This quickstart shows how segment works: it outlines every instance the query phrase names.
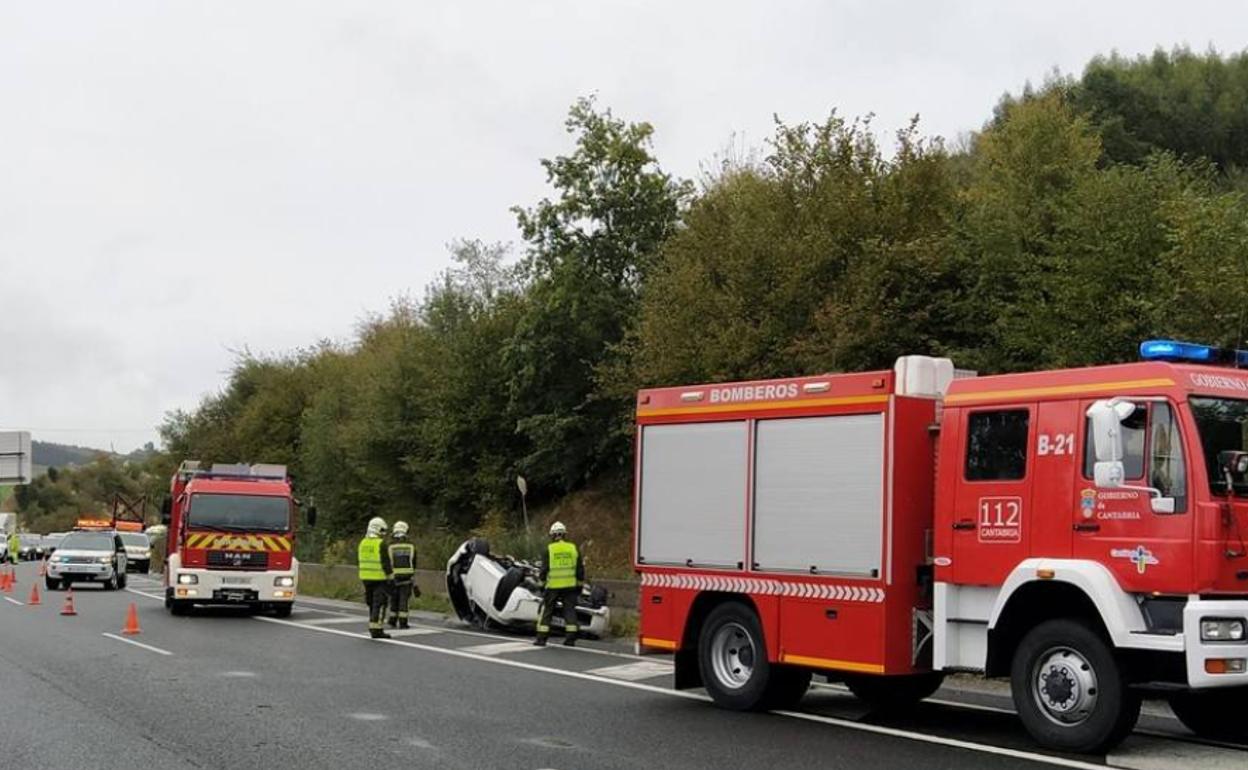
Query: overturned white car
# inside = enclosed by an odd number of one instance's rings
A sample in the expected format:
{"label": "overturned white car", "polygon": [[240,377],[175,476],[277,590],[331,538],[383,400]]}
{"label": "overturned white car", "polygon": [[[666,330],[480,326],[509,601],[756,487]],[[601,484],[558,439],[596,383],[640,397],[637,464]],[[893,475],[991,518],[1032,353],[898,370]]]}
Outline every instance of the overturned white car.
{"label": "overturned white car", "polygon": [[[515,629],[535,627],[539,618],[542,596],[538,565],[508,556],[490,555],[488,542],[482,538],[475,538],[462,544],[448,562],[446,574],[448,593],[457,615],[463,620],[485,628],[492,624]],[[580,635],[603,637],[609,628],[610,611],[606,605],[607,589],[586,584],[578,600],[577,615],[580,622]],[[563,618],[557,609],[552,619],[554,628],[563,628]]]}

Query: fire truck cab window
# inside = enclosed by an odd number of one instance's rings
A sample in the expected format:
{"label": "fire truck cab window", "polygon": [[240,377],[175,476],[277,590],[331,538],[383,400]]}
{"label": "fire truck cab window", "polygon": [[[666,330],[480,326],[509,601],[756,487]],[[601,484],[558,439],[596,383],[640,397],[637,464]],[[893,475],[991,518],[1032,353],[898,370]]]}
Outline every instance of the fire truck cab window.
{"label": "fire truck cab window", "polygon": [[[1137,403],[1137,409],[1123,423],[1125,479],[1130,483],[1148,486],[1159,490],[1162,496],[1175,498],[1175,513],[1182,512],[1186,509],[1186,468],[1179,428],[1170,405],[1163,403]],[[1092,440],[1090,420],[1085,422],[1085,448],[1083,476],[1091,480],[1096,459]]]}
{"label": "fire truck cab window", "polygon": [[1180,431],[1169,404],[1160,403],[1155,405],[1152,411],[1149,442],[1150,486],[1160,490],[1163,497],[1171,497],[1175,499],[1175,513],[1185,511],[1186,495],[1186,471]]}
{"label": "fire truck cab window", "polygon": [[992,481],[1021,480],[1026,476],[1027,453],[1029,442],[1029,411],[1025,409],[974,412],[969,416],[967,433],[965,478],[969,481]]}

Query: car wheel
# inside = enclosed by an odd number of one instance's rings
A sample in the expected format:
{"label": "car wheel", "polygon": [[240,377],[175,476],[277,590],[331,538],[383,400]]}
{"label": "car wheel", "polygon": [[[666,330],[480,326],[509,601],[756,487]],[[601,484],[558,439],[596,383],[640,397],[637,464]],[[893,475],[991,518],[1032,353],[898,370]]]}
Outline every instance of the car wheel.
{"label": "car wheel", "polygon": [[119,588],[124,589],[126,588],[128,581],[128,575],[123,573],[118,579],[118,584]]}
{"label": "car wheel", "polygon": [[49,577],[45,577],[45,586],[47,590],[52,591],[59,590],[61,584],[60,580]]}
{"label": "car wheel", "polygon": [[738,602],[727,602],[713,609],[704,622],[699,636],[698,659],[703,683],[716,705],[737,711],[754,710],[767,707],[766,699],[773,669],[768,660],[760,623],[752,608]]}
{"label": "car wheel", "polygon": [[1177,717],[1186,727],[1199,736],[1214,739],[1242,741],[1248,736],[1244,724],[1243,714],[1248,702],[1248,688],[1236,688],[1176,693],[1169,698],[1169,704]]}
{"label": "car wheel", "polygon": [[936,692],[943,682],[944,674],[939,672],[897,676],[865,675],[847,675],[844,679],[845,683],[854,695],[877,711],[900,711],[911,707]]}
{"label": "car wheel", "polygon": [[1141,706],[1141,695],[1131,690],[1109,646],[1100,635],[1083,623],[1065,618],[1041,623],[1026,634],[1015,652],[1011,673],[1012,698],[1024,727],[1041,744],[1049,748],[1082,753],[1102,753],[1118,743],[1129,734],[1138,719]]}
{"label": "car wheel", "polygon": [[484,538],[478,537],[470,540],[468,549],[473,555],[489,556],[490,552],[490,548],[488,540]]}
{"label": "car wheel", "polygon": [[114,591],[118,589],[119,582],[116,570],[114,570],[108,581],[104,585],[105,590]]}

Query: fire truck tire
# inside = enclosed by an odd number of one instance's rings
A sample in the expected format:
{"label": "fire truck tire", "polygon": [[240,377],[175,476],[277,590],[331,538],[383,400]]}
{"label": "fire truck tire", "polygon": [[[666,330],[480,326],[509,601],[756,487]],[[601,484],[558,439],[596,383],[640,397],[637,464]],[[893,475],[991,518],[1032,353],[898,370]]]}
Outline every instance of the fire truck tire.
{"label": "fire truck tire", "polygon": [[1237,741],[1243,741],[1248,734],[1245,728],[1243,715],[1248,703],[1248,687],[1209,691],[1176,693],[1168,698],[1171,708],[1182,723],[1199,736],[1207,738]]}
{"label": "fire truck tire", "polygon": [[767,709],[774,667],[769,663],[760,623],[753,610],[738,602],[727,602],[714,608],[703,623],[699,638],[698,657],[703,684],[717,706],[738,711]]}
{"label": "fire truck tire", "polygon": [[1082,753],[1102,753],[1120,742],[1131,732],[1139,716],[1142,701],[1139,693],[1130,689],[1109,645],[1100,634],[1081,621],[1057,619],[1041,623],[1026,634],[1015,652],[1011,669],[1012,697],[1023,725],[1036,741],[1049,748]]}
{"label": "fire truck tire", "polygon": [[291,616],[293,609],[293,602],[286,602],[273,605],[273,612],[276,618],[287,618]]}
{"label": "fire truck tire", "polygon": [[844,682],[853,694],[876,711],[901,711],[912,707],[937,691],[943,682],[944,674],[939,672],[899,676],[861,675],[845,675]]}
{"label": "fire truck tire", "polygon": [[774,665],[771,668],[771,676],[767,691],[763,698],[767,709],[786,709],[797,705],[808,691],[812,677],[811,670]]}
{"label": "fire truck tire", "polygon": [[171,600],[167,605],[168,608],[171,614],[175,616],[183,616],[188,615],[191,609],[191,605],[189,602],[177,600]]}

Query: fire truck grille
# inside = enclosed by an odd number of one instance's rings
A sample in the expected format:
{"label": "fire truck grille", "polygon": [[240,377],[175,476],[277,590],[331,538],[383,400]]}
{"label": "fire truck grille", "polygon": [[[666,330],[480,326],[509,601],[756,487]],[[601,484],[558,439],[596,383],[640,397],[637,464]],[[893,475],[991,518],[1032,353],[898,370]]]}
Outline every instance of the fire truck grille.
{"label": "fire truck grille", "polygon": [[268,566],[268,553],[261,551],[208,551],[207,556],[207,566],[216,568],[248,570],[265,570]]}

